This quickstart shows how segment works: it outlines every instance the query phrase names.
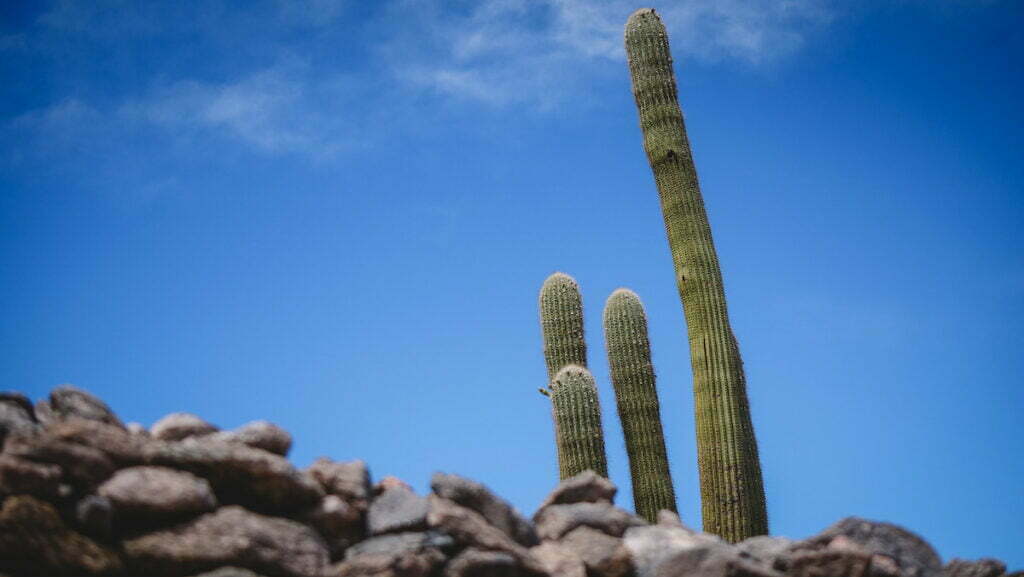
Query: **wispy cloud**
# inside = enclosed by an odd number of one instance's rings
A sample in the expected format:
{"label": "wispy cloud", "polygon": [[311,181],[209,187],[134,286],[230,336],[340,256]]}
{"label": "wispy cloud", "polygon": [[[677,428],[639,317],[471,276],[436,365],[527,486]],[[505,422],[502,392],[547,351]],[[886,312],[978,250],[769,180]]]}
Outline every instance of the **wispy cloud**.
{"label": "wispy cloud", "polygon": [[[625,20],[637,4],[631,0],[483,0],[460,14],[441,10],[436,0],[408,0],[397,5],[392,13],[412,22],[392,36],[383,51],[397,76],[408,83],[454,98],[476,100],[495,105],[532,104],[542,109],[556,105],[599,67],[623,59],[622,32]],[[800,48],[809,32],[829,22],[833,15],[825,0],[677,0],[659,10],[671,36],[675,57],[710,63],[730,61],[750,66],[763,66],[793,53]]]}

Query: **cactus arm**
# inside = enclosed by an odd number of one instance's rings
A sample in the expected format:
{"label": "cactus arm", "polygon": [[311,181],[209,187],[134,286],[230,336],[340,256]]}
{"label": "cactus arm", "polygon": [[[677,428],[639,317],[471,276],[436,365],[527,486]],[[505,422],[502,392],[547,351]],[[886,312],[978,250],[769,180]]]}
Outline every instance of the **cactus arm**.
{"label": "cactus arm", "polygon": [[588,370],[577,365],[568,365],[559,371],[552,382],[551,392],[553,416],[555,422],[556,442],[558,450],[560,479],[567,479],[589,469],[607,478],[607,466],[599,401],[595,381]]}
{"label": "cactus arm", "polygon": [[584,338],[582,304],[578,285],[572,277],[563,273],[557,272],[547,278],[542,286],[539,297],[539,305],[545,358],[549,384],[562,367],[569,365],[587,366],[587,352]]}

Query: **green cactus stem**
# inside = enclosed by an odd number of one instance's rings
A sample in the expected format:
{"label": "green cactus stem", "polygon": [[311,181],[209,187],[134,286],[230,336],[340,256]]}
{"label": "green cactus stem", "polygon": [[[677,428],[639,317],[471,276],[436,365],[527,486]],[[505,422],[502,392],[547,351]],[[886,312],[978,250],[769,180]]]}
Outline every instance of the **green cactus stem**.
{"label": "green cactus stem", "polygon": [[734,542],[768,532],[768,523],[758,451],[750,414],[742,362],[728,318],[722,277],[679,104],[666,29],[653,9],[642,9],[630,15],[625,30],[625,44],[645,149],[656,182],[688,329],[695,397],[698,454],[704,530]]}
{"label": "green cactus stem", "polygon": [[607,466],[600,407],[595,380],[588,370],[578,365],[567,365],[556,374],[551,384],[551,395],[557,445],[560,479],[567,479],[589,469],[607,478]]}
{"label": "green cactus stem", "polygon": [[676,502],[666,450],[655,383],[655,375],[651,359],[646,316],[639,296],[627,289],[617,289],[606,301],[603,320],[611,377],[630,464],[634,503],[637,514],[655,524],[659,510],[666,509],[676,512]]}
{"label": "green cactus stem", "polygon": [[549,384],[563,367],[573,364],[582,367],[587,367],[587,352],[584,337],[582,302],[578,285],[572,277],[557,271],[544,281],[539,296],[539,304],[545,357]]}

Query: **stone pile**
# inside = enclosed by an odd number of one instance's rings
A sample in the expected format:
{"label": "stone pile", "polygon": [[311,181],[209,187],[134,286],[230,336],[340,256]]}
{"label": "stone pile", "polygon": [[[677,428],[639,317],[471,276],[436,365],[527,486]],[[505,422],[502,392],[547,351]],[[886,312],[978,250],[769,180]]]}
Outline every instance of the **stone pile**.
{"label": "stone pile", "polygon": [[795,541],[777,537],[758,537],[733,545],[686,528],[667,510],[653,525],[612,504],[617,488],[609,481],[589,471],[559,484],[529,521],[483,485],[455,475],[436,473],[428,496],[417,495],[407,484],[389,476],[372,485],[365,463],[320,459],[302,471],[285,459],[291,444],[290,434],[270,423],[256,422],[225,432],[191,414],[171,414],[149,428],[123,422],[100,400],[80,389],[63,385],[35,405],[18,393],[0,393],[0,575],[94,575],[247,577],[1001,577],[1006,567],[996,560],[953,561],[944,566],[927,542],[896,526],[849,517],[810,539]]}

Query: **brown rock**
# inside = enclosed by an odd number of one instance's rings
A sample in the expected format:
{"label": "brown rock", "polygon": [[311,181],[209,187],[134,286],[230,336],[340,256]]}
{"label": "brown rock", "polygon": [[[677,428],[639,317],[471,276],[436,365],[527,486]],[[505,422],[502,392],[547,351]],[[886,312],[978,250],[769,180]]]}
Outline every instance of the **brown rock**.
{"label": "brown rock", "polygon": [[511,554],[523,568],[531,572],[542,573],[544,569],[537,560],[533,558],[528,549],[519,544],[504,532],[488,523],[484,517],[476,512],[433,494],[429,496],[430,509],[427,520],[430,527],[451,535],[457,542],[466,546],[491,551],[497,551]]}
{"label": "brown rock", "polygon": [[187,472],[161,467],[140,466],[122,469],[98,488],[97,494],[108,499],[119,519],[135,519],[142,518],[153,521],[191,516],[214,510],[218,503],[208,482]]}
{"label": "brown rock", "polygon": [[325,577],[429,577],[435,575],[437,571],[445,562],[445,556],[435,549],[414,553],[399,553],[395,554],[379,553],[360,555],[332,566],[325,572]]}
{"label": "brown rock", "polygon": [[461,552],[446,565],[443,577],[531,577],[538,574],[525,570],[515,557],[507,553],[470,548]]}
{"label": "brown rock", "polygon": [[19,495],[6,498],[0,510],[0,571],[31,575],[94,575],[118,572],[122,566],[120,559],[114,552],[67,528],[52,505],[26,495]]}
{"label": "brown rock", "polygon": [[60,467],[52,464],[38,463],[8,454],[0,454],[0,495],[11,494],[28,494],[51,500],[57,498],[59,486],[62,474]]}
{"label": "brown rock", "polygon": [[587,470],[561,482],[547,497],[538,509],[557,504],[569,504],[583,502],[605,502],[612,503],[617,492],[617,487],[609,480],[591,470]]}
{"label": "brown rock", "polygon": [[149,431],[153,438],[168,441],[178,441],[189,437],[206,435],[217,432],[219,428],[209,423],[203,419],[191,413],[178,412],[169,414],[165,416],[152,425]]}
{"label": "brown rock", "polygon": [[320,483],[326,493],[338,496],[360,509],[365,511],[368,506],[372,492],[369,471],[364,461],[358,460],[347,462],[336,462],[326,458],[319,458],[306,471]]}
{"label": "brown rock", "polygon": [[432,476],[431,487],[434,493],[457,504],[475,511],[480,514],[492,525],[502,530],[522,545],[529,546],[538,544],[538,539],[533,528],[509,503],[493,494],[486,486],[460,476],[441,473],[437,473]]}
{"label": "brown rock", "polygon": [[47,431],[33,435],[12,434],[5,439],[4,452],[8,455],[39,463],[58,465],[63,472],[64,478],[81,487],[90,488],[109,477],[114,472],[114,463],[102,452],[93,448],[59,440]]}
{"label": "brown rock", "polygon": [[529,550],[531,554],[551,577],[586,577],[586,568],[581,558],[575,551],[556,541],[545,541]]}
{"label": "brown rock", "polygon": [[571,504],[550,505],[538,511],[534,518],[537,533],[542,540],[556,540],[577,527],[586,526],[594,528],[616,537],[621,537],[629,527],[646,525],[646,522],[607,502],[583,502]]}
{"label": "brown rock", "polygon": [[263,577],[263,576],[247,569],[235,567],[222,567],[211,571],[191,576],[192,577]]}
{"label": "brown rock", "polygon": [[621,539],[613,537],[595,529],[585,526],[581,526],[569,532],[561,539],[561,543],[574,551],[579,555],[586,567],[588,575],[592,577],[625,577],[632,569],[630,552],[624,545]]}
{"label": "brown rock", "polygon": [[283,456],[287,456],[292,444],[292,437],[288,432],[274,424],[266,421],[253,421],[231,431],[223,431],[211,434],[209,438],[215,440],[243,444]]}
{"label": "brown rock", "polygon": [[420,553],[431,548],[443,553],[451,551],[455,546],[455,542],[450,536],[438,531],[426,531],[424,532],[412,532],[389,534],[371,538],[357,543],[344,552],[346,561],[358,556],[386,554]]}
{"label": "brown rock", "polygon": [[974,561],[955,558],[943,567],[943,577],[1000,577],[1006,573],[1006,565],[997,559],[985,558]]}
{"label": "brown rock", "polygon": [[188,523],[124,541],[123,546],[125,556],[135,571],[155,575],[177,575],[214,569],[223,566],[241,567],[276,577],[303,577],[320,574],[328,564],[328,552],[320,536],[311,528],[291,520],[260,515],[236,506],[229,506],[204,515]]}
{"label": "brown rock", "polygon": [[370,503],[367,515],[367,527],[370,535],[377,535],[389,533],[423,530],[427,528],[427,515],[429,507],[426,499],[417,495],[409,489],[403,486],[396,486],[383,492]]}
{"label": "brown rock", "polygon": [[119,467],[128,467],[145,463],[148,448],[157,443],[150,438],[132,434],[128,430],[98,421],[80,419],[73,417],[53,423],[46,431],[46,434],[59,441],[85,446],[102,452]]}
{"label": "brown rock", "polygon": [[941,560],[929,544],[918,536],[898,526],[887,523],[876,522],[854,517],[849,517],[838,522],[817,535],[793,545],[795,552],[817,551],[826,548],[856,552],[861,551],[875,558],[871,565],[877,570],[886,571],[886,561],[880,557],[889,557],[904,577],[939,577],[942,570]]}
{"label": "brown rock", "polygon": [[364,538],[366,532],[363,513],[336,495],[327,495],[312,509],[305,514],[302,520],[316,529],[324,539],[330,550],[332,559],[338,558],[346,549]]}
{"label": "brown rock", "polygon": [[77,418],[98,421],[122,428],[125,427],[108,405],[98,398],[87,392],[71,385],[61,385],[52,390],[49,397],[49,407],[55,417],[59,419]]}
{"label": "brown rock", "polygon": [[683,576],[690,572],[714,575],[714,570],[722,570],[726,567],[720,561],[732,559],[736,556],[727,543],[714,536],[694,532],[684,528],[656,526],[631,527],[625,532],[623,543],[630,553],[638,577],[662,577]]}
{"label": "brown rock", "polygon": [[0,392],[0,444],[8,433],[16,433],[30,434],[36,431],[39,426],[36,422],[31,402],[23,394],[12,392]]}
{"label": "brown rock", "polygon": [[90,536],[103,540],[111,539],[113,525],[113,508],[109,500],[97,495],[86,495],[75,504],[75,519],[82,532]]}

